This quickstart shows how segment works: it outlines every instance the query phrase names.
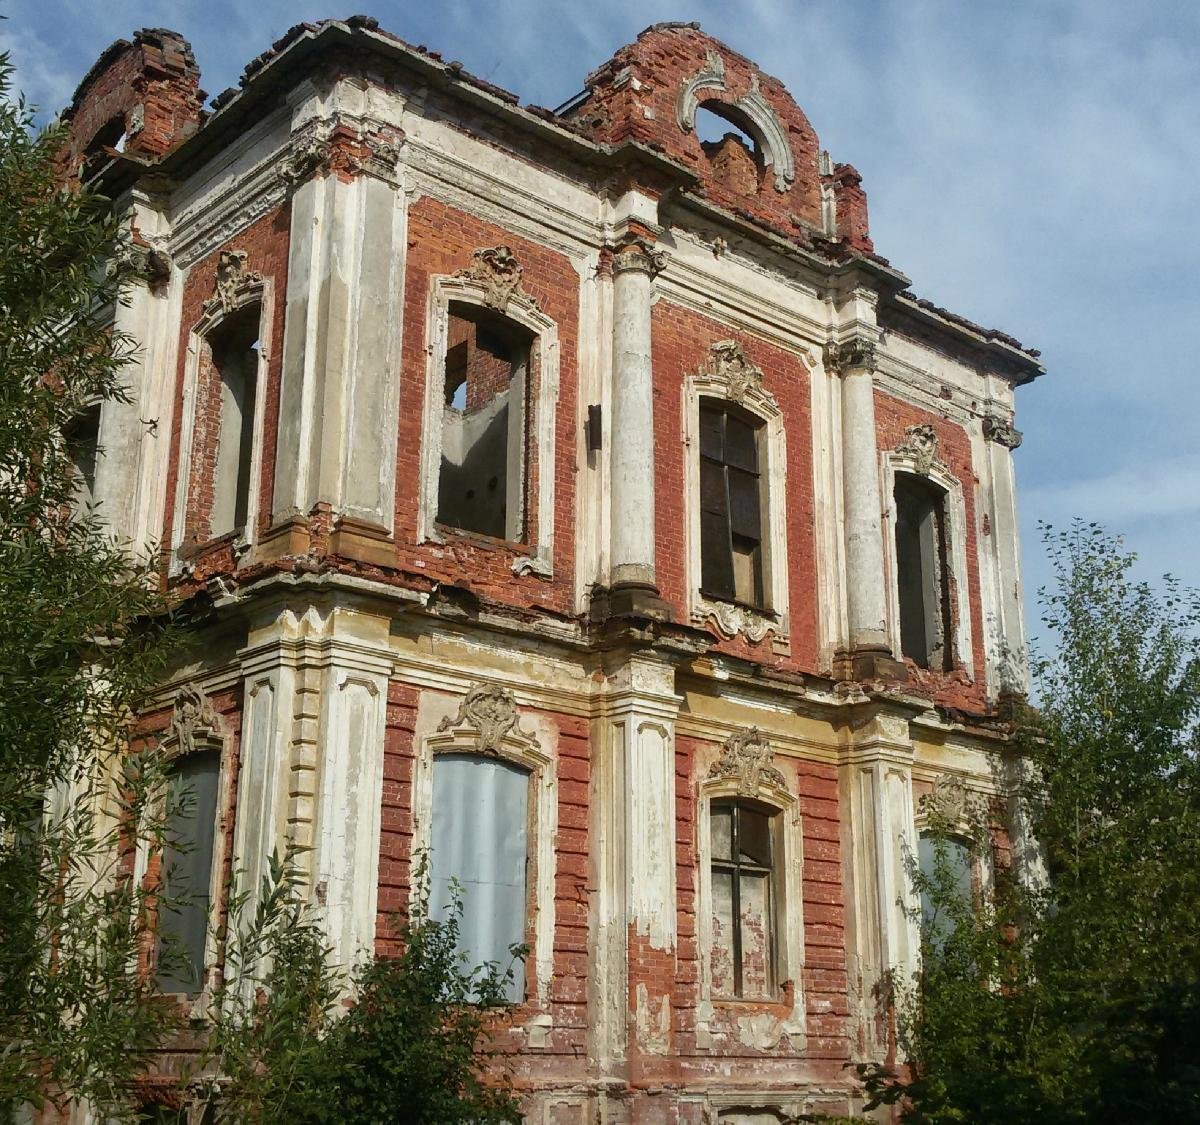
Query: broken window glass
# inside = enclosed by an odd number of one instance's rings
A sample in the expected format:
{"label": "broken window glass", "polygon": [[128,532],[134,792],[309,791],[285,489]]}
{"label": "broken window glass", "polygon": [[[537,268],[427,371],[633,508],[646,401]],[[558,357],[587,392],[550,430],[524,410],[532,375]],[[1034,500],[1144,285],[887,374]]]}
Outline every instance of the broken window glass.
{"label": "broken window glass", "polygon": [[447,328],[437,522],[445,527],[517,542],[524,540],[524,498],[526,467],[526,425],[531,335],[496,312],[452,302]]}
{"label": "broken window glass", "polygon": [[173,797],[166,826],[165,845],[162,857],[161,897],[158,918],[159,952],[157,982],[162,992],[196,994],[202,989],[210,909],[220,758],[218,750],[204,750],[176,760],[169,773]]}
{"label": "broken window glass", "polygon": [[770,998],[774,990],[773,878],[774,820],[768,812],[745,802],[713,801],[710,811],[712,894],[712,945],[711,968],[712,987],[715,995],[736,998]]}
{"label": "broken window glass", "polygon": [[901,645],[902,653],[921,667],[945,671],[951,668],[951,610],[947,536],[944,491],[922,478],[906,473],[897,473],[894,492],[896,512],[895,538]]}
{"label": "broken window glass", "polygon": [[254,419],[258,374],[260,305],[254,304],[238,311],[221,322],[209,335],[212,364],[220,383],[220,411],[210,531],[213,537],[245,530],[249,509]]}
{"label": "broken window glass", "polygon": [[[511,961],[510,947],[526,942],[526,896],[528,771],[504,761],[467,754],[440,754],[434,759],[430,859],[430,918],[445,920],[453,900],[453,883],[461,889],[463,911],[458,945],[470,968],[491,961],[506,969]],[[524,998],[524,974],[518,961],[506,998],[517,1003]]]}
{"label": "broken window glass", "polygon": [[701,399],[699,412],[700,440],[701,592],[707,597],[736,602],[758,608],[764,607],[763,574],[762,481],[759,468],[762,423],[733,405],[717,400]]}

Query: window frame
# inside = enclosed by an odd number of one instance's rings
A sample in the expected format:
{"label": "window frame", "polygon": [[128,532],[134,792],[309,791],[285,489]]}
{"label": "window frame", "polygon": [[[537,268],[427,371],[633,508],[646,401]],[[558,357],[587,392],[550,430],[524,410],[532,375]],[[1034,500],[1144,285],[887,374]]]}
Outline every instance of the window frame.
{"label": "window frame", "polygon": [[[525,940],[531,951],[525,963],[524,998],[516,1004],[548,1012],[553,971],[556,854],[555,845],[558,811],[557,767],[551,739],[540,721],[533,732],[525,730],[512,693],[500,685],[476,684],[460,699],[438,693],[424,692],[419,705],[412,781],[413,829],[410,846],[412,862],[429,851],[432,833],[434,759],[442,753],[501,760],[528,772]],[[414,881],[409,892],[410,906],[417,906],[422,888]],[[492,718],[499,713],[506,721],[495,726]]]}
{"label": "window frame", "polygon": [[[762,386],[763,374],[735,340],[713,343],[704,364],[685,377],[682,404],[688,615],[692,624],[715,626],[722,637],[731,639],[740,635],[757,645],[770,635],[773,651],[787,653],[790,649],[786,490],[786,439],[782,412],[773,396]],[[729,405],[758,425],[759,514],[763,604],[757,607],[706,595],[702,588],[700,409],[704,398]]]}
{"label": "window frame", "polygon": [[[934,486],[942,492],[942,505],[947,557],[945,561],[952,626],[951,636],[947,637],[949,668],[963,670],[971,680],[975,678],[970,595],[966,558],[967,550],[966,510],[962,485],[943,462],[915,451],[909,444],[881,453],[881,472],[885,519],[884,562],[887,579],[887,625],[889,642],[894,653],[901,654],[899,578],[895,537],[897,522],[895,487],[897,474],[906,474]],[[949,674],[936,668],[923,668],[928,672],[943,675]]]}
{"label": "window frame", "polygon": [[[170,724],[161,742],[169,766],[196,753],[215,752],[218,756],[213,847],[210,875],[209,902],[200,986],[196,993],[163,993],[191,1005],[192,1019],[202,1016],[207,1010],[220,951],[213,922],[224,906],[224,872],[230,849],[229,831],[234,813],[232,788],[234,741],[224,718],[214,707],[201,687],[189,684],[182,687],[177,694]],[[134,860],[134,884],[143,887],[150,876],[151,841],[139,831]],[[151,949],[148,971],[157,977],[157,928]],[[163,855],[156,853],[160,863]]]}
{"label": "window frame", "polygon": [[[228,320],[254,304],[259,304],[258,361],[255,375],[246,520],[240,531],[214,536],[209,533],[200,546],[234,533],[235,556],[243,556],[257,540],[257,528],[262,503],[261,488],[265,419],[269,366],[273,352],[274,290],[273,279],[240,267],[231,283],[222,288],[218,280],[217,296],[205,302],[205,309],[189,333],[185,359],[176,490],[173,504],[171,572],[174,577],[186,568],[182,555],[192,523],[189,502],[196,465],[195,437],[197,400],[201,390],[201,377],[221,379],[212,357],[211,336]],[[218,421],[217,442],[220,438],[220,425]],[[207,522],[211,529],[211,510]]]}
{"label": "window frame", "polygon": [[[536,451],[536,480],[532,483],[529,463],[522,467],[522,494],[525,532],[522,542],[502,540],[509,548],[528,548],[528,553],[514,559],[510,567],[515,575],[535,574],[547,578],[553,577],[555,464],[555,427],[559,380],[559,346],[557,325],[518,287],[499,302],[494,285],[463,270],[454,276],[437,276],[431,279],[426,322],[427,357],[421,435],[421,473],[418,507],[417,542],[441,544],[458,535],[478,537],[478,533],[444,528],[437,521],[442,454],[442,419],[445,400],[445,357],[452,303],[493,311],[531,335],[526,381],[535,376],[535,386],[526,390],[524,449]],[[529,537],[530,514],[536,514],[536,538]]]}
{"label": "window frame", "polygon": [[[803,1050],[806,1040],[806,1005],[803,975],[805,960],[803,892],[803,822],[799,802],[789,789],[785,775],[771,764],[772,753],[766,739],[754,728],[742,728],[732,731],[697,785],[695,826],[696,882],[696,923],[700,973],[697,1046],[712,1045],[712,1031],[738,1012],[757,1009],[769,1012],[776,1022],[765,1033],[776,1042],[785,1034],[794,1049]],[[724,996],[713,992],[713,967],[712,806],[729,801],[748,805],[768,814],[772,822],[772,894],[773,954],[771,995],[763,997]],[[702,755],[697,758],[701,764],[708,759]]]}

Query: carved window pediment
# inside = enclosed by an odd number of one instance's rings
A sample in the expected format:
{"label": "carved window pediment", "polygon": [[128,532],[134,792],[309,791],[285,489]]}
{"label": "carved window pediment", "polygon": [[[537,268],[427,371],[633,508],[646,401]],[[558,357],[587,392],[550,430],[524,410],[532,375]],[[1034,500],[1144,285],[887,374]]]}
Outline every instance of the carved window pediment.
{"label": "carved window pediment", "polygon": [[486,306],[502,312],[506,310],[510,301],[516,300],[528,306],[536,307],[537,301],[522,288],[523,269],[511,248],[506,245],[478,249],[474,252],[471,264],[453,275],[458,278],[478,283],[483,288],[483,301]]}
{"label": "carved window pediment", "polygon": [[167,734],[167,742],[174,747],[177,755],[182,756],[203,750],[224,747],[228,729],[223,718],[213,707],[210,699],[199,687],[190,684],[182,687],[176,697],[175,705]]}
{"label": "carved window pediment", "polygon": [[211,317],[230,312],[260,297],[263,289],[263,277],[261,273],[248,268],[248,252],[240,249],[221,250],[218,260],[213,296],[205,301],[203,307],[206,316]]}
{"label": "carved window pediment", "polygon": [[719,759],[710,766],[708,776],[710,781],[734,781],[739,795],[751,797],[756,796],[764,785],[784,792],[788,791],[786,779],[780,770],[773,765],[773,752],[769,744],[756,728],[744,728],[727,737]]}

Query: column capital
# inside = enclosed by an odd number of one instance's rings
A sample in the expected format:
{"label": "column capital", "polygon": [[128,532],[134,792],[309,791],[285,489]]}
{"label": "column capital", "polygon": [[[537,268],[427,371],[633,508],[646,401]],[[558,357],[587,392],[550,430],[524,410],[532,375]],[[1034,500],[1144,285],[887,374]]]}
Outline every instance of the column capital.
{"label": "column capital", "polygon": [[982,427],[984,438],[989,441],[1002,445],[1010,450],[1014,450],[1019,447],[1022,441],[1022,433],[1015,428],[1010,420],[997,415],[985,415],[982,420]]}
{"label": "column capital", "polygon": [[827,368],[840,375],[863,369],[874,371],[876,364],[877,339],[864,335],[855,335],[842,341],[825,345],[824,361]]}
{"label": "column capital", "polygon": [[666,267],[668,256],[665,251],[658,250],[653,242],[643,238],[631,238],[613,248],[612,269],[614,274],[632,271],[647,273],[652,279]]}

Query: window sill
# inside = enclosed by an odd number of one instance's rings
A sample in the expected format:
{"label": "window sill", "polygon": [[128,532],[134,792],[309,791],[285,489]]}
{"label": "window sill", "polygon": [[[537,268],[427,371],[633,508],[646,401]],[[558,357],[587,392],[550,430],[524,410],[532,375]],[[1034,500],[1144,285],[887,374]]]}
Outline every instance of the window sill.
{"label": "window sill", "polygon": [[696,591],[693,601],[692,620],[697,625],[713,625],[725,639],[733,639],[740,634],[753,644],[761,643],[770,634],[775,634],[776,641],[786,645],[786,637],[781,626],[779,615],[770,610],[751,606],[739,602],[711,597],[702,591]]}

